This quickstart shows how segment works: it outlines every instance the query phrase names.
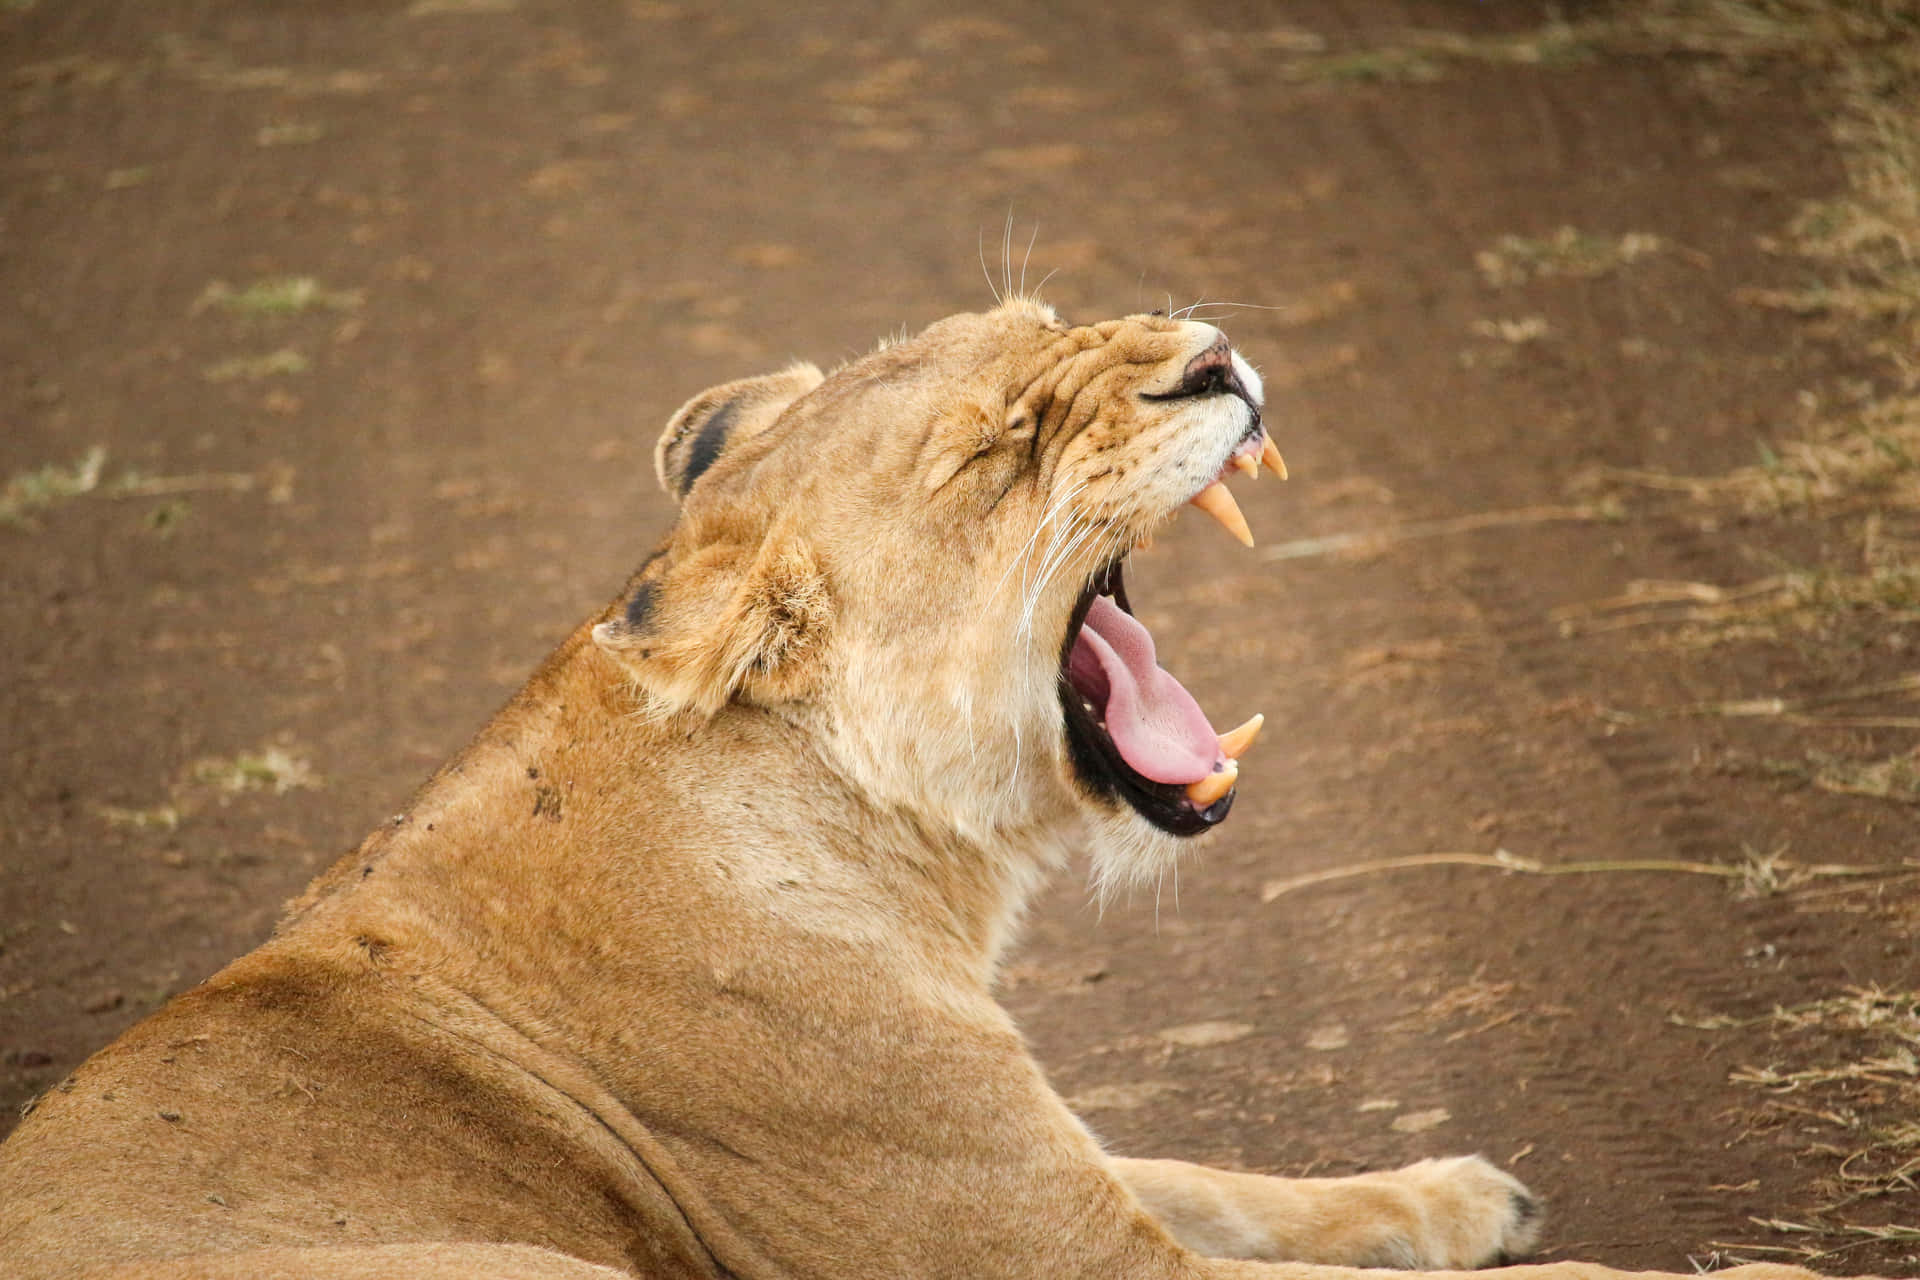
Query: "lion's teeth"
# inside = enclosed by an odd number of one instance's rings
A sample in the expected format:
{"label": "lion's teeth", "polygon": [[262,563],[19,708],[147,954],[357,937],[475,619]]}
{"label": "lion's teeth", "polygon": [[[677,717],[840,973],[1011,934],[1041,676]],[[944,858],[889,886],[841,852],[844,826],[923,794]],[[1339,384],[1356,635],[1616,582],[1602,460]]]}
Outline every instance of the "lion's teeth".
{"label": "lion's teeth", "polygon": [[1233,789],[1237,780],[1238,762],[1229,758],[1221,769],[1187,786],[1186,795],[1194,804],[1203,809],[1209,807]]}
{"label": "lion's teeth", "polygon": [[1264,724],[1264,715],[1256,714],[1243,724],[1225,734],[1219,735],[1219,742],[1222,753],[1231,760],[1236,760],[1244,754],[1258,737]]}
{"label": "lion's teeth", "polygon": [[1152,549],[1154,542],[1152,534],[1148,533],[1140,536],[1134,544],[1133,548],[1134,552],[1144,552]]}
{"label": "lion's teeth", "polygon": [[1216,481],[1189,501],[1221,524],[1245,547],[1255,546],[1251,532],[1236,502],[1223,483]]}
{"label": "lion's teeth", "polygon": [[1263,438],[1261,461],[1277,474],[1282,481],[1288,479],[1288,472],[1284,461],[1272,438],[1268,436]]}
{"label": "lion's teeth", "polygon": [[1231,461],[1233,467],[1251,478],[1258,479],[1260,467],[1260,461],[1250,454],[1235,454]]}

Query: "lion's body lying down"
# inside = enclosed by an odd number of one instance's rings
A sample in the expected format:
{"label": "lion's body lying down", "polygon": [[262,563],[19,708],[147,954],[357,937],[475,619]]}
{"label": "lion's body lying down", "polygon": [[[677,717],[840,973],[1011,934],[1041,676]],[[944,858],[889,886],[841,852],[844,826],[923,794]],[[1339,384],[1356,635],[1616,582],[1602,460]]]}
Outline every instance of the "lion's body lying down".
{"label": "lion's body lying down", "polygon": [[[1538,1206],[1516,1182],[1473,1157],[1351,1179],[1293,1181],[1107,1156],[1052,1092],[989,987],[1026,895],[1073,847],[1089,844],[1102,875],[1146,874],[1227,810],[1188,776],[1232,770],[1102,602],[1125,550],[1260,443],[1258,380],[1207,326],[1146,317],[1072,330],[1032,303],[983,316],[957,317],[826,379],[809,367],[712,390],[675,415],[659,450],[662,481],[685,497],[681,521],[615,604],[566,642],[507,709],[398,816],[294,902],[275,938],[129,1032],[49,1093],[0,1152],[0,1276],[28,1280],[95,1274],[193,1280],[398,1276],[1275,1277],[1307,1274],[1294,1263],[1478,1267],[1531,1244]],[[1555,1263],[1541,1277],[1595,1273]]]}

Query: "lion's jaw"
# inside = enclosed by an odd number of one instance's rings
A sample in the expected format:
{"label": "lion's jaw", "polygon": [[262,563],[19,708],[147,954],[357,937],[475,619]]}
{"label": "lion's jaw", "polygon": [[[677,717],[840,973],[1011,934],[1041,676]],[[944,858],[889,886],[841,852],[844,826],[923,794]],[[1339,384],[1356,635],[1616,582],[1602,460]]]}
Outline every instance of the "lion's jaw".
{"label": "lion's jaw", "polygon": [[683,496],[683,517],[660,554],[635,578],[625,606],[594,633],[665,710],[710,713],[729,700],[763,705],[807,729],[822,757],[873,805],[909,816],[925,832],[993,853],[1024,882],[1084,841],[1102,887],[1159,875],[1187,841],[1224,817],[1232,792],[1197,802],[1185,793],[1228,761],[1186,690],[1155,665],[1143,628],[1127,621],[1122,572],[1129,551],[1262,443],[1259,378],[1211,326],[1148,316],[1073,328],[1036,303],[1018,301],[986,314],[953,317],[822,377],[808,367],[715,389],[688,403],[669,425],[657,456],[663,483]]}

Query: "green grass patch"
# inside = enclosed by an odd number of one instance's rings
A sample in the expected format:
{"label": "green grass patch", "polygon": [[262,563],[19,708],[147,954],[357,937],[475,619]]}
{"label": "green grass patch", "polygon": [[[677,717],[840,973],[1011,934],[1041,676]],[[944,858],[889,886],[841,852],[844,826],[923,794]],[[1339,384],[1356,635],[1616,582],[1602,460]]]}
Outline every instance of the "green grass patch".
{"label": "green grass patch", "polygon": [[365,302],[362,290],[331,290],[312,276],[282,276],[262,279],[238,288],[225,281],[213,281],[203,291],[192,308],[195,313],[211,309],[242,316],[273,317],[296,315],[315,310],[345,311],[359,308]]}
{"label": "green grass patch", "polygon": [[1534,31],[1502,36],[1469,36],[1441,30],[1410,30],[1394,33],[1388,41],[1364,48],[1328,51],[1301,40],[1279,48],[1281,75],[1296,82],[1345,83],[1426,83],[1441,79],[1459,65],[1554,66],[1590,61],[1604,52],[1617,29],[1606,23],[1552,23]]}
{"label": "green grass patch", "polygon": [[187,774],[192,782],[230,793],[266,790],[278,795],[294,789],[317,789],[324,784],[308,762],[280,746],[268,745],[256,751],[239,753],[232,757],[208,757],[194,763]]}
{"label": "green grass patch", "polygon": [[70,467],[51,464],[11,477],[0,495],[0,525],[29,530],[38,529],[37,515],[53,506],[95,490],[99,484],[108,453],[102,446],[94,446]]}
{"label": "green grass patch", "polygon": [[158,504],[149,510],[143,521],[145,529],[154,536],[161,538],[170,538],[184,525],[193,510],[191,505],[185,498],[172,498]]}
{"label": "green grass patch", "polygon": [[297,375],[307,372],[310,367],[310,360],[295,349],[282,349],[260,355],[233,357],[216,363],[203,370],[203,378],[212,383],[255,382],[277,377]]}
{"label": "green grass patch", "polygon": [[52,464],[13,476],[0,494],[0,525],[36,533],[41,527],[38,517],[46,511],[71,499],[87,496],[109,499],[163,498],[168,500],[148,513],[147,530],[164,535],[174,532],[189,510],[181,495],[204,493],[242,493],[264,488],[270,502],[284,502],[290,493],[291,477],[282,463],[269,467],[260,475],[249,473],[203,472],[149,476],[128,467],[110,483],[104,479],[107,450],[96,445],[71,466]]}

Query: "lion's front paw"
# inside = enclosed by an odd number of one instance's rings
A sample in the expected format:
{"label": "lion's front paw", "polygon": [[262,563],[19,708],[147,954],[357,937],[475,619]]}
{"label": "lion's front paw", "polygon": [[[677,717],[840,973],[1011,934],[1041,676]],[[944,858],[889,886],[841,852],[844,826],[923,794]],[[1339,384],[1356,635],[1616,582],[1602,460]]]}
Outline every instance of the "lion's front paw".
{"label": "lion's front paw", "polygon": [[1393,1264],[1418,1269],[1468,1268],[1502,1264],[1528,1253],[1537,1242],[1544,1219],[1544,1204],[1521,1183],[1480,1156],[1423,1160],[1387,1175],[1410,1198],[1405,1258],[1393,1258]]}

